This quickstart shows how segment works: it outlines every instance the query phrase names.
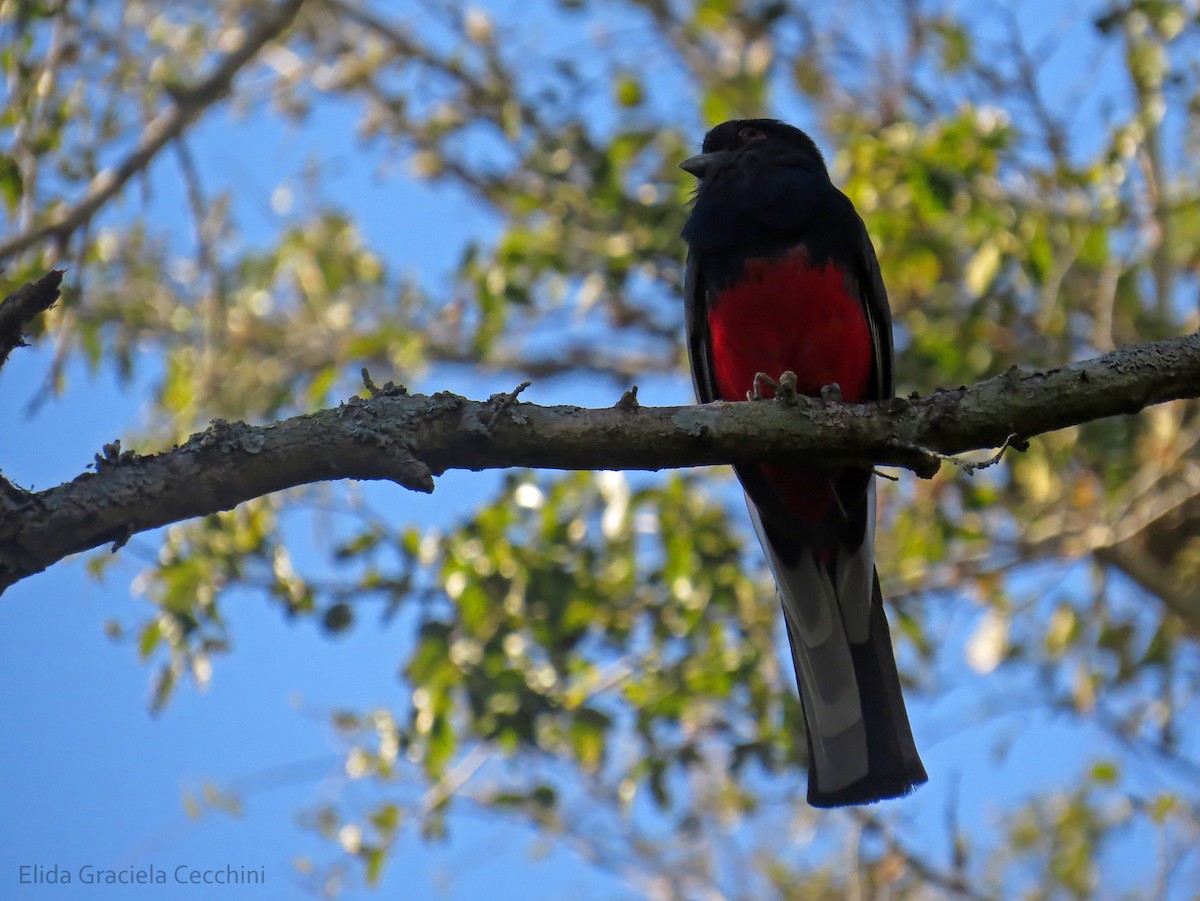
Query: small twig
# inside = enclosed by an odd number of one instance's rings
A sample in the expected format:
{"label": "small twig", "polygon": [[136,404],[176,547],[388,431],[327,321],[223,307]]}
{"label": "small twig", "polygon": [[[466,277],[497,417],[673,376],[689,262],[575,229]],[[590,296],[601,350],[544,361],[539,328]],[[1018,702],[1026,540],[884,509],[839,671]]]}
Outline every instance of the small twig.
{"label": "small twig", "polygon": [[0,474],[0,499],[14,503],[24,503],[32,494],[32,492],[23,488]]}
{"label": "small twig", "polygon": [[0,368],[5,364],[11,351],[19,347],[26,346],[24,331],[31,321],[54,305],[60,297],[60,288],[64,270],[54,270],[35,282],[28,282],[8,295],[0,305]]}
{"label": "small twig", "polygon": [[1000,462],[1009,447],[1020,443],[1016,432],[1008,435],[995,453],[985,461],[973,462],[954,459],[953,463],[969,475],[992,466]]}
{"label": "small twig", "polygon": [[636,411],[640,406],[637,396],[639,387],[635,385],[626,391],[615,405],[615,408],[629,412]]}
{"label": "small twig", "polygon": [[489,404],[494,404],[495,408],[485,422],[485,429],[490,432],[494,428],[500,417],[516,403],[520,394],[533,383],[525,380],[512,391],[505,394],[493,395],[489,400]]}
{"label": "small twig", "polygon": [[453,796],[487,763],[491,756],[491,749],[486,745],[481,744],[476,746],[457,764],[426,792],[421,801],[420,812],[423,816],[430,814]]}
{"label": "small twig", "polygon": [[402,385],[397,385],[391,380],[387,381],[382,388],[376,385],[367,370],[364,366],[360,371],[363,382],[371,397],[383,396],[387,397],[402,396],[407,395],[407,388]]}
{"label": "small twig", "polygon": [[139,458],[139,454],[130,450],[122,450],[120,438],[102,446],[102,453],[94,455],[94,466],[97,472],[102,472],[117,466],[134,462]]}
{"label": "small twig", "polygon": [[914,445],[907,445],[911,449],[917,451],[939,461],[949,462],[967,475],[973,475],[980,470],[988,468],[1000,462],[1009,446],[1015,447],[1019,450],[1025,449],[1028,445],[1020,440],[1015,432],[1006,437],[1004,441],[996,452],[986,460],[977,462],[964,460],[954,455],[945,454],[925,447]]}
{"label": "small twig", "polygon": [[948,891],[953,895],[972,901],[993,901],[994,896],[981,892],[965,881],[956,873],[949,874],[935,868],[897,838],[889,824],[865,810],[848,808],[847,812],[865,831],[879,837],[885,844],[889,852],[896,855],[919,877],[931,884]]}

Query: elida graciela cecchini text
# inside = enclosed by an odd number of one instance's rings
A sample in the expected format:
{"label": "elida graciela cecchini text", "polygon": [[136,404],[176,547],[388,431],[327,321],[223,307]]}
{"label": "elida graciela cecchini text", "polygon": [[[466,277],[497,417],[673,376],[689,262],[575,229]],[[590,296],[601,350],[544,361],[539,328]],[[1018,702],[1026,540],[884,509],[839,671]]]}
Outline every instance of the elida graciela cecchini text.
{"label": "elida graciela cecchini text", "polygon": [[155,865],[109,869],[86,864],[73,869],[64,866],[32,864],[19,866],[19,884],[142,885],[164,884],[231,885],[265,884],[265,867],[237,867],[230,865],[220,868],[198,868],[183,864],[167,869]]}

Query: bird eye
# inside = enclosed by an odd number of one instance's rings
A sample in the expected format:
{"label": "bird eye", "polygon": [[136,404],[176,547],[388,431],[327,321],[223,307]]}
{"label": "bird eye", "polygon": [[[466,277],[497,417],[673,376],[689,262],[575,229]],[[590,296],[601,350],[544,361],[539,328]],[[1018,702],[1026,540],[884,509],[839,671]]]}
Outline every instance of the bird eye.
{"label": "bird eye", "polygon": [[744,141],[750,141],[763,140],[766,136],[764,132],[754,127],[744,127],[738,131],[738,137]]}

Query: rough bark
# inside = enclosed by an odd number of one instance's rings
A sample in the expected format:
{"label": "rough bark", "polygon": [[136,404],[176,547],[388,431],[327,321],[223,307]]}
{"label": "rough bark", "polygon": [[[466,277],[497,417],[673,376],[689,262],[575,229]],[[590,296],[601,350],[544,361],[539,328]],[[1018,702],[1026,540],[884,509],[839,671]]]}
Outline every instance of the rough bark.
{"label": "rough bark", "polygon": [[1200,338],[1200,334],[1133,346],[1066,367],[1028,372],[1015,369],[973,386],[938,391],[929,396],[854,405],[800,398],[784,401],[653,408],[639,406],[632,391],[612,408],[546,407],[517,402],[515,391],[479,403],[449,393],[410,395],[398,388],[375,389],[338,407],[259,426],[219,421],[169,451],[143,457],[110,444],[96,459],[95,470],[37,494],[0,481],[0,590],[68,555],[111,542],[118,546],[137,532],[231,508],[259,495],[330,478],[387,479],[414,490],[432,492],[435,476],[451,468],[658,469],[736,462],[783,461],[896,465],[930,477],[948,454],[1009,444],[1018,448],[1035,435],[1104,417],[1134,413],[1153,403],[1200,396]]}

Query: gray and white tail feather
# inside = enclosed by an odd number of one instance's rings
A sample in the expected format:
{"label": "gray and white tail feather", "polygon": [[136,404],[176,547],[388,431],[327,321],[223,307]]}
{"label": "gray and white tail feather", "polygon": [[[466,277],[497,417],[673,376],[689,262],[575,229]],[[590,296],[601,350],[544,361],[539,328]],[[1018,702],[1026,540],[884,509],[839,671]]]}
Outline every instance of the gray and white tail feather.
{"label": "gray and white tail feather", "polygon": [[837,547],[831,560],[823,560],[807,549],[784,558],[773,545],[756,506],[747,498],[751,517],[778,587],[807,727],[810,756],[808,800],[812,805],[826,807],[869,802],[905,795],[927,779],[913,739],[901,690],[874,564],[875,494],[873,480],[868,488],[866,527],[859,547]]}

